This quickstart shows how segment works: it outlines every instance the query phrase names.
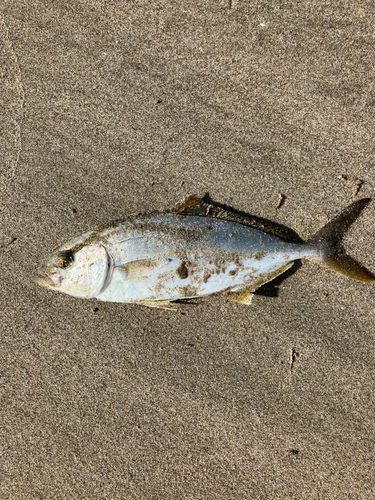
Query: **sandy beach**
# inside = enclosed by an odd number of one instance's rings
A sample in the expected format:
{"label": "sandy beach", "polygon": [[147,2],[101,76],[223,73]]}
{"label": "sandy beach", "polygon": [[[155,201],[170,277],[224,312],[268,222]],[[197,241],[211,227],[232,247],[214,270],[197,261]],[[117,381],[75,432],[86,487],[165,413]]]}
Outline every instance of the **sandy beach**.
{"label": "sandy beach", "polygon": [[[250,306],[241,306],[219,296],[179,306],[177,311],[78,299],[37,287],[33,278],[43,259],[57,246],[90,229],[103,228],[132,214],[170,208],[189,194],[207,195],[217,203],[290,227],[305,240],[352,202],[363,197],[375,198],[374,105],[374,6],[372,2],[274,2],[231,0],[175,1],[35,0],[0,1],[0,498],[6,500],[84,499],[201,500],[368,500],[375,498],[374,463],[375,407],[375,287],[357,282],[305,261],[283,280],[258,292]],[[375,273],[375,201],[371,202],[347,235],[344,246],[361,262]]]}

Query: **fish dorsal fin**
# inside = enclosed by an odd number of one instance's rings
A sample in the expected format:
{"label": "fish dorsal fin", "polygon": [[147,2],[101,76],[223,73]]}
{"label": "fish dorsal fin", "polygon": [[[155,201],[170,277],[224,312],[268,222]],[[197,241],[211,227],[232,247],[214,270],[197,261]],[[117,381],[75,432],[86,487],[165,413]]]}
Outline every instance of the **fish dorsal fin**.
{"label": "fish dorsal fin", "polygon": [[195,195],[190,195],[182,202],[177,204],[170,212],[188,215],[192,215],[207,216],[213,218],[220,219],[247,226],[291,242],[301,242],[302,240],[290,229],[268,220],[259,217],[246,215],[223,205],[204,201]]}
{"label": "fish dorsal fin", "polygon": [[209,215],[212,206],[204,202],[199,198],[195,195],[190,195],[181,202],[176,205],[173,211],[179,213],[187,213],[197,215],[205,215],[205,216]]}
{"label": "fish dorsal fin", "polygon": [[230,220],[231,212],[223,208],[218,207],[204,201],[200,198],[195,195],[190,195],[185,198],[183,202],[176,204],[175,208],[172,211],[177,213],[195,215],[205,216],[209,216],[213,218]]}

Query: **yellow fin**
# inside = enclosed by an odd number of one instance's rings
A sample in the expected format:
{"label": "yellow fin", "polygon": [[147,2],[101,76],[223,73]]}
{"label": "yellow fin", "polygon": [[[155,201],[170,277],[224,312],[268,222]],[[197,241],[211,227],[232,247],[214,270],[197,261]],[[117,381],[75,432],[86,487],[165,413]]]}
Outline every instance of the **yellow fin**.
{"label": "yellow fin", "polygon": [[293,265],[293,261],[284,266],[264,276],[262,276],[255,280],[246,288],[246,284],[242,290],[234,292],[228,292],[227,296],[229,300],[241,303],[247,305],[251,304],[252,297],[257,288],[271,281],[289,269]]}
{"label": "yellow fin", "polygon": [[312,258],[310,259],[322,266],[340,273],[349,278],[355,279],[359,281],[375,284],[375,275],[346,253],[342,245],[342,240],[350,226],[354,223],[366,206],[371,200],[370,198],[364,198],[353,203],[337,216],[329,222],[306,242],[317,247],[319,251],[319,257]]}
{"label": "yellow fin", "polygon": [[148,307],[154,308],[158,308],[160,309],[177,311],[177,308],[173,308],[172,305],[171,301],[167,300],[157,300],[153,301],[144,300],[142,301],[138,301],[137,304],[144,305]]}
{"label": "yellow fin", "polygon": [[252,287],[251,289],[242,291],[243,292],[229,292],[227,296],[228,296],[228,299],[232,301],[242,303],[240,304],[250,305],[252,300],[253,295],[255,290]]}

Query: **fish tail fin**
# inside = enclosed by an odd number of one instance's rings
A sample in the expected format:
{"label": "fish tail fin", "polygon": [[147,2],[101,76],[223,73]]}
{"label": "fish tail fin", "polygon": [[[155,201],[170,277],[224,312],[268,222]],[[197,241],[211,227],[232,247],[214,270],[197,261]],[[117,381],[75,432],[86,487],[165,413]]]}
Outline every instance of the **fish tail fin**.
{"label": "fish tail fin", "polygon": [[354,202],[328,223],[308,240],[307,244],[315,246],[319,255],[310,259],[322,266],[335,271],[355,280],[375,284],[375,275],[346,253],[342,244],[342,240],[350,226],[356,221],[362,211],[371,200],[370,198],[365,198]]}

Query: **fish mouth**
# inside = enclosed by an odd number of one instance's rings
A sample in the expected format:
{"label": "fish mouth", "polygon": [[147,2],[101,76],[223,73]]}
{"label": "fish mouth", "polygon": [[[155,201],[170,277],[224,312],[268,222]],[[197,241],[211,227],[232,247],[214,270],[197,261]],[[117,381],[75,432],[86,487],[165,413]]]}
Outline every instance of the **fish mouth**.
{"label": "fish mouth", "polygon": [[37,284],[44,287],[49,289],[56,288],[61,284],[61,277],[56,274],[52,274],[52,276],[45,273],[39,271],[35,277],[34,279]]}

